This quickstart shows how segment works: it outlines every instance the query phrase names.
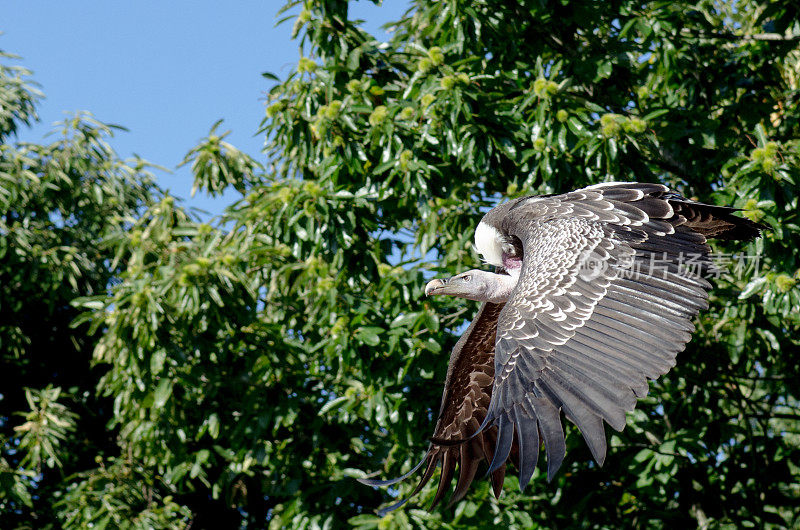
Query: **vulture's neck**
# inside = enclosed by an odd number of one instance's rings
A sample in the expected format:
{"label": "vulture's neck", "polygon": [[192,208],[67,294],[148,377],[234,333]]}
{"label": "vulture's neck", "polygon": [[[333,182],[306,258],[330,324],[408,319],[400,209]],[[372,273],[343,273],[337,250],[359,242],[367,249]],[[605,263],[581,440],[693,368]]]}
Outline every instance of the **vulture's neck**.
{"label": "vulture's neck", "polygon": [[498,274],[481,270],[477,270],[473,273],[478,275],[487,287],[484,292],[475,293],[475,296],[467,296],[465,297],[474,300],[495,303],[505,303],[510,297],[519,279],[519,268],[514,275],[502,274]]}

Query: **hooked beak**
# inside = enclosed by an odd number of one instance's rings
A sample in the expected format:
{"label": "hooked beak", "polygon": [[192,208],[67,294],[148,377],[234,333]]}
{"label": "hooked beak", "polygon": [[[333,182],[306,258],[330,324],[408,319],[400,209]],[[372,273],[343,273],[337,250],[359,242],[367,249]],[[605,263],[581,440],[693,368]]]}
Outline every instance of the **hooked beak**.
{"label": "hooked beak", "polygon": [[472,293],[473,289],[473,285],[471,282],[471,275],[468,273],[464,273],[448,278],[440,278],[434,279],[427,283],[425,290],[426,296],[437,295],[446,295],[460,297],[466,297]]}
{"label": "hooked beak", "polygon": [[430,296],[434,294],[439,294],[447,286],[449,279],[441,279],[437,278],[432,280],[426,284],[425,289],[425,295]]}
{"label": "hooked beak", "polygon": [[486,284],[486,276],[492,274],[479,270],[473,269],[448,278],[439,278],[429,281],[425,287],[425,296],[440,295],[445,295],[472,300],[483,301],[487,301]]}

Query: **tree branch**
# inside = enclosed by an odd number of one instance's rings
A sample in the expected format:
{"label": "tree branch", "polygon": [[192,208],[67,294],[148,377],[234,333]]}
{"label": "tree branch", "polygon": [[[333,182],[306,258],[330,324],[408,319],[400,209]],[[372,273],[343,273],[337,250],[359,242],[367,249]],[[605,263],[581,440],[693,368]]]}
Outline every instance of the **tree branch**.
{"label": "tree branch", "polygon": [[740,35],[722,32],[695,32],[684,27],[681,31],[681,36],[702,39],[714,40],[719,39],[733,41],[761,41],[784,42],[796,42],[800,41],[800,35],[785,36],[777,33],[744,34]]}
{"label": "tree branch", "polygon": [[[743,415],[747,418],[762,419],[779,419],[796,420],[800,420],[800,414],[782,413],[752,413]],[[734,416],[730,416],[729,419],[739,419],[738,415]]]}

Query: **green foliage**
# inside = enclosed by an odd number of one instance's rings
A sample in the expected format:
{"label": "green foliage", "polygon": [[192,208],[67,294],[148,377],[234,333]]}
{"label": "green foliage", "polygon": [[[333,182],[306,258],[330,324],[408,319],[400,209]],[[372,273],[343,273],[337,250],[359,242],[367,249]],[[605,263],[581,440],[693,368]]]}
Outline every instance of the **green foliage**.
{"label": "green foliage", "polygon": [[216,131],[222,120],[214,124],[207,139],[190,151],[181,165],[191,162],[191,168],[194,175],[194,185],[191,192],[192,196],[199,190],[203,191],[212,196],[220,195],[223,189],[231,186],[241,193],[253,184],[256,169],[259,169],[258,163],[224,140],[228,133],[217,135]]}
{"label": "green foliage", "polygon": [[141,159],[123,163],[107,143],[114,129],[86,115],[78,115],[60,124],[51,144],[12,143],[8,135],[35,118],[33,105],[39,94],[25,82],[25,69],[0,65],[0,98],[3,118],[0,151],[0,524],[4,529],[31,524],[43,528],[55,522],[54,499],[62,495],[70,474],[93,465],[96,456],[115,446],[113,433],[104,428],[112,413],[107,402],[95,398],[98,373],[90,369],[90,360],[97,338],[87,334],[88,326],[71,324],[81,311],[69,305],[76,297],[104,294],[126,264],[110,264],[113,255],[104,248],[103,240],[115,230],[125,229],[138,216],[140,208],[159,194]]}
{"label": "green foliage", "polygon": [[17,59],[17,57],[0,50],[0,140],[4,140],[10,135],[15,134],[20,125],[29,125],[36,120],[35,105],[41,94],[38,90],[33,87],[28,79],[30,71],[20,66],[7,64],[8,59]]}
{"label": "green foliage", "polygon": [[[798,183],[800,178],[799,29],[789,6],[779,3],[418,2],[395,27],[391,42],[379,43],[348,19],[346,0],[304,2],[300,13],[287,15],[306,55],[269,93],[262,131],[268,142],[263,166],[224,141],[215,124],[209,137],[187,155],[199,189],[216,195],[232,187],[239,197],[214,224],[200,223],[147,181],[141,164],[120,163],[102,139],[109,129],[78,119],[58,146],[3,145],[0,163],[0,219],[0,276],[3,288],[0,354],[16,381],[0,403],[5,419],[16,411],[41,419],[42,400],[25,405],[23,387],[42,388],[50,407],[68,405],[77,426],[48,434],[56,470],[43,465],[40,477],[29,436],[3,418],[0,493],[6,527],[30,517],[60,526],[249,527],[556,527],[796,526],[800,498],[800,388],[800,281]],[[723,271],[692,341],[672,372],[654,383],[622,433],[610,433],[610,453],[602,470],[594,464],[578,432],[568,425],[568,459],[551,484],[539,470],[524,493],[512,475],[496,501],[483,480],[453,509],[420,510],[435,494],[430,486],[404,508],[379,519],[372,510],[412,491],[414,480],[383,492],[356,483],[366,470],[396,476],[422,456],[438,409],[448,352],[476,307],[457,300],[424,300],[423,285],[431,275],[457,272],[480,263],[469,243],[481,213],[505,196],[563,191],[609,179],[665,182],[689,196],[742,208],[743,215],[771,226],[763,238],[746,246],[717,245]],[[38,315],[58,332],[46,340],[21,314]],[[43,370],[67,351],[74,370]],[[759,259],[731,258],[734,250]],[[23,452],[7,449],[27,439]]]}
{"label": "green foliage", "polygon": [[30,411],[20,414],[26,420],[23,424],[16,426],[14,430],[19,440],[18,448],[24,456],[20,462],[21,466],[41,472],[43,462],[49,468],[64,466],[58,456],[60,446],[70,432],[75,431],[77,415],[72,412],[64,405],[57,401],[61,392],[58,388],[48,387],[39,391],[26,389],[25,395]]}
{"label": "green foliage", "polygon": [[178,529],[187,528],[191,513],[187,508],[176,503],[170,495],[162,495],[154,484],[155,478],[150,471],[140,466],[132,467],[118,459],[112,459],[107,467],[99,456],[97,462],[101,467],[73,476],[74,482],[67,486],[63,498],[55,503],[60,521],[65,529],[80,529],[87,528],[140,529],[165,528]]}

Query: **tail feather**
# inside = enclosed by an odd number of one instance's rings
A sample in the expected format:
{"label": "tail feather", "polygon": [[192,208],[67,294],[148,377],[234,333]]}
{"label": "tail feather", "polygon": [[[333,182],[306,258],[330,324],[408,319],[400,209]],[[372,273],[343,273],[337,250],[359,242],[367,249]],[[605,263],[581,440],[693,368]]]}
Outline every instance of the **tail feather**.
{"label": "tail feather", "polygon": [[706,237],[727,240],[734,240],[749,241],[759,237],[762,230],[770,229],[768,226],[732,214],[741,210],[734,208],[711,205],[695,202],[684,199],[673,199],[669,201],[677,215],[683,216],[686,220],[685,226]]}

